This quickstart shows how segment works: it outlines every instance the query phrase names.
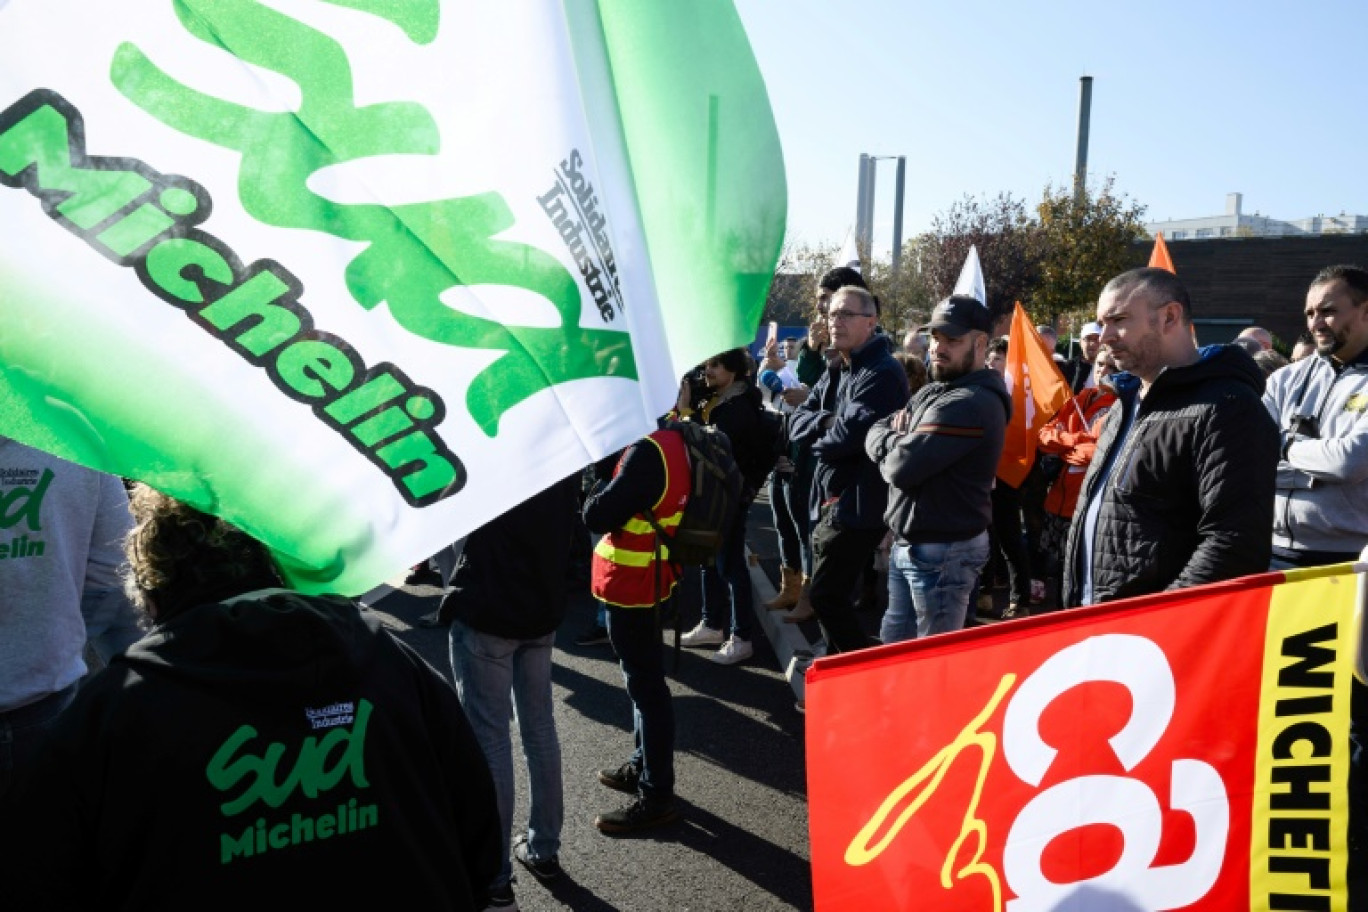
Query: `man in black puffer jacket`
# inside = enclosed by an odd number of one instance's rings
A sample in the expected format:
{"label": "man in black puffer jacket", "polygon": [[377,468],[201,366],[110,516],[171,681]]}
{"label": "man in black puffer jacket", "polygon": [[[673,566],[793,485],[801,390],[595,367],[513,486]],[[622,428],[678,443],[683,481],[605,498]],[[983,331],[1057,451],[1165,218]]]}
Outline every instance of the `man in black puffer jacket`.
{"label": "man in black puffer jacket", "polygon": [[1262,405],[1263,375],[1247,352],[1228,344],[1197,349],[1192,333],[1190,296],[1175,275],[1162,269],[1144,268],[1121,274],[1107,284],[1097,306],[1102,339],[1123,373],[1113,377],[1119,401],[1108,416],[1078,501],[1066,548],[1065,605],[1072,607],[1213,582],[1266,571],[1269,562],[1279,431]]}
{"label": "man in black puffer jacket", "polygon": [[1096,306],[1102,340],[1124,373],[1114,376],[1118,401],[1108,418],[1086,477],[1068,537],[1063,604],[1072,607],[1240,577],[1269,569],[1279,430],[1263,407],[1263,373],[1244,350],[1228,345],[1197,348],[1192,329],[1192,304],[1181,281],[1165,269],[1146,268],[1127,271],[1108,282]]}

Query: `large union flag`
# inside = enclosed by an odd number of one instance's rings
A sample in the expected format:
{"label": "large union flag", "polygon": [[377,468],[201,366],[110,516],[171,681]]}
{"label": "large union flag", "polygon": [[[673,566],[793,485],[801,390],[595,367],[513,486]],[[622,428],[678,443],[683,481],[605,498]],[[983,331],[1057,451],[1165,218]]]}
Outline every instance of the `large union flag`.
{"label": "large union flag", "polygon": [[1363,564],[1254,577],[821,659],[807,674],[807,744],[813,876],[818,910],[1192,910],[1299,909],[1344,910],[1347,863],[1346,825],[1349,764],[1349,705]]}
{"label": "large union flag", "polygon": [[268,544],[298,588],[361,593],[535,492],[642,435],[674,400],[678,377],[701,359],[752,339],[783,235],[786,205],[782,158],[763,83],[730,0],[674,4],[608,0],[522,0],[512,3],[369,0],[267,4],[246,0],[8,0],[0,15],[0,433],[106,472],[137,478],[241,526]]}

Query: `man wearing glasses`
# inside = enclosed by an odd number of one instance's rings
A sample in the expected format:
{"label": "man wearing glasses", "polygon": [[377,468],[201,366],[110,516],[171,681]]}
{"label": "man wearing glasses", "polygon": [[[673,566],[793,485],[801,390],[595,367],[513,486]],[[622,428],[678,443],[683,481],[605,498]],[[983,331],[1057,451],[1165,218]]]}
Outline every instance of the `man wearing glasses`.
{"label": "man wearing glasses", "polygon": [[838,354],[805,401],[790,418],[790,437],[796,444],[810,444],[817,460],[810,499],[813,557],[810,599],[831,653],[850,651],[872,645],[872,640],[861,631],[851,598],[857,578],[886,533],[883,518],[889,489],[865,451],[865,436],[874,423],[898,410],[909,398],[908,376],[893,356],[891,339],[875,330],[879,312],[875,298],[864,288],[846,285],[832,295],[827,316],[832,349]]}

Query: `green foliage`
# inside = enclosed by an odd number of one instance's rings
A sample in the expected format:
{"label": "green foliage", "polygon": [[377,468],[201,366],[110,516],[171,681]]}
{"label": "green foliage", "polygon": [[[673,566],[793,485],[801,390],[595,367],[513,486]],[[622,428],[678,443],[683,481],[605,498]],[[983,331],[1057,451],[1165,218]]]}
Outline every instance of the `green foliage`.
{"label": "green foliage", "polygon": [[1034,321],[1056,325],[1062,317],[1065,326],[1075,329],[1095,317],[1095,304],[1105,283],[1113,277],[1137,265],[1130,245],[1146,237],[1142,219],[1146,207],[1115,192],[1114,177],[1108,177],[1096,194],[1087,190],[1077,199],[1072,188],[1047,186],[1037,210],[1043,253],[1039,278],[1028,308]]}
{"label": "green foliage", "polygon": [[[1136,265],[1133,244],[1146,237],[1142,220],[1146,207],[1116,192],[1113,178],[1109,176],[1095,194],[1087,191],[1077,200],[1071,188],[1047,187],[1035,210],[1009,193],[979,198],[966,195],[933,218],[930,230],[906,242],[897,273],[888,259],[875,259],[862,252],[862,272],[882,306],[881,325],[899,338],[908,328],[925,322],[934,304],[952,292],[971,247],[976,246],[985,277],[990,311],[998,318],[1011,313],[1014,302],[1021,301],[1034,322],[1059,326],[1062,336],[1095,318],[1095,302],[1107,280]],[[763,318],[791,325],[805,324],[812,318],[815,281],[837,262],[838,245],[785,245]]]}
{"label": "green foliage", "polygon": [[835,264],[838,250],[835,244],[819,245],[796,244],[786,241],[782,247],[774,278],[766,302],[762,322],[775,321],[783,325],[807,325],[814,313],[815,287],[818,278]]}
{"label": "green foliage", "polygon": [[894,270],[890,259],[872,260],[863,271],[873,293],[879,298],[881,310],[881,325],[900,342],[903,334],[910,328],[925,323],[936,300],[928,287],[925,277],[918,267],[914,246],[906,242],[898,269]]}
{"label": "green foliage", "polygon": [[[837,264],[839,252],[837,245],[814,245],[785,243],[767,301],[763,321],[776,321],[783,325],[807,325],[814,317],[815,289],[818,279]],[[861,271],[872,293],[878,297],[881,310],[880,324],[891,334],[899,335],[909,327],[927,320],[934,301],[917,268],[911,243],[904,245],[904,253],[898,270],[894,271],[890,258],[871,258],[867,253],[861,257]]]}

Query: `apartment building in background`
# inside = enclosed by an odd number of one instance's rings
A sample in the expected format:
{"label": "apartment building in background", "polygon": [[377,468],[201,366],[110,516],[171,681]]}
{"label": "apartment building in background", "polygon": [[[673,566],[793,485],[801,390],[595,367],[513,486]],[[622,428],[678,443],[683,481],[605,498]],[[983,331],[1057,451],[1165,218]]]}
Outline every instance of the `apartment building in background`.
{"label": "apartment building in background", "polygon": [[1145,226],[1151,237],[1162,230],[1166,241],[1202,240],[1223,238],[1315,236],[1337,234],[1359,234],[1368,232],[1368,216],[1345,214],[1327,216],[1322,214],[1294,220],[1277,219],[1256,213],[1251,215],[1242,211],[1243,194],[1237,192],[1226,194],[1226,211],[1222,215],[1151,222]]}

